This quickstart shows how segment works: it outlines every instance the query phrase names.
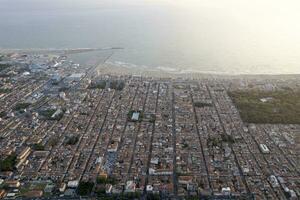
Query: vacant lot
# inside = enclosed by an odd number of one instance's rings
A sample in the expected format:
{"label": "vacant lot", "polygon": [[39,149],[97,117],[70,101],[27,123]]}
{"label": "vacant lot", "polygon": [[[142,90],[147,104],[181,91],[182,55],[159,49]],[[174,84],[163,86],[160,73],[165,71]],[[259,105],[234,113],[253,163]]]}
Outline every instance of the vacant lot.
{"label": "vacant lot", "polygon": [[239,110],[242,118],[244,122],[253,123],[268,123],[273,124],[277,123],[286,124],[300,124],[300,91],[295,92],[293,91],[276,91],[272,92],[260,91],[254,91],[235,91],[229,92],[229,95]]}

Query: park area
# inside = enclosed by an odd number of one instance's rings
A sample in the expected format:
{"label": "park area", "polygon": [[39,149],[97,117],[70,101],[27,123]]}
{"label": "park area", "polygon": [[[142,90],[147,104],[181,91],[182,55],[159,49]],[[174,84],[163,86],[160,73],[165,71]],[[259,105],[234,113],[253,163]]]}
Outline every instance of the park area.
{"label": "park area", "polygon": [[230,91],[229,95],[237,107],[244,122],[250,123],[269,124],[300,124],[300,91],[285,90],[275,91],[248,90],[247,90],[241,90],[237,91]]}

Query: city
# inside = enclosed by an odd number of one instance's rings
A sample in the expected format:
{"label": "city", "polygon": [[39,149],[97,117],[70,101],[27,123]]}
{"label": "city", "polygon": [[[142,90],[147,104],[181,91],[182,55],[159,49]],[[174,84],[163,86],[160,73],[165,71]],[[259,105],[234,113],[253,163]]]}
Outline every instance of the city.
{"label": "city", "polygon": [[[250,89],[258,89],[266,91],[281,90],[297,90],[300,84],[299,77],[295,76],[279,78],[241,77],[224,77],[202,76],[197,77],[179,76],[167,77],[132,75],[121,74],[117,75],[97,73],[95,67],[83,67],[69,60],[66,55],[39,54],[35,52],[31,54],[19,53],[3,54],[0,59],[0,198],[9,199],[30,199],[39,198],[76,199],[81,198],[102,199],[300,199],[300,151],[299,140],[300,123],[250,123],[244,122],[230,92]],[[271,97],[261,98],[262,102],[272,101]],[[298,103],[294,109],[299,110],[299,98]]]}

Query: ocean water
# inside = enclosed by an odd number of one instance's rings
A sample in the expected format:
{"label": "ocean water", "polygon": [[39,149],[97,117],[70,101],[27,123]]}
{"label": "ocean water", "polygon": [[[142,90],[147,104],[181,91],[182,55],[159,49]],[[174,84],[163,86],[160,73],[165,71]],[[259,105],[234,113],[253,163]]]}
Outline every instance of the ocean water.
{"label": "ocean water", "polygon": [[0,0],[0,48],[88,48],[123,47],[124,50],[115,51],[109,62],[123,65],[162,69],[167,71],[204,72],[233,74],[246,73],[252,74],[263,73],[277,74],[282,73],[300,73],[300,11],[300,4],[292,0],[280,1],[263,0],[259,1],[229,0],[225,2],[214,0],[187,0],[182,3],[173,3],[180,1],[158,0],[58,0]]}

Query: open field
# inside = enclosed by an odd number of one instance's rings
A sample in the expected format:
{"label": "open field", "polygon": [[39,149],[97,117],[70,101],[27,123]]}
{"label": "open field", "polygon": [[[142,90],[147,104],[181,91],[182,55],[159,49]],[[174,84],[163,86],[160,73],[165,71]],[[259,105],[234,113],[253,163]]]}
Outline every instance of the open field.
{"label": "open field", "polygon": [[230,96],[237,107],[244,122],[253,123],[268,123],[273,124],[277,123],[284,124],[300,124],[300,91],[276,91],[272,92],[262,91],[256,91],[251,90],[247,91],[235,91],[229,92],[229,96]]}

